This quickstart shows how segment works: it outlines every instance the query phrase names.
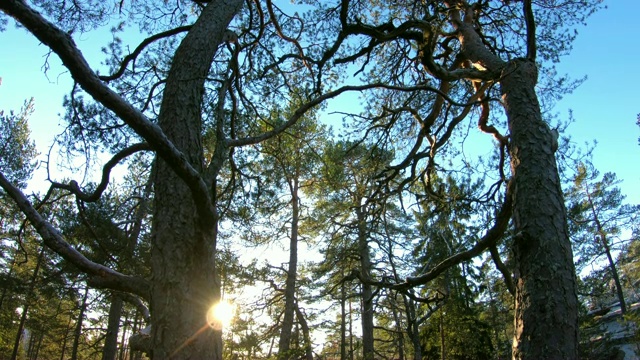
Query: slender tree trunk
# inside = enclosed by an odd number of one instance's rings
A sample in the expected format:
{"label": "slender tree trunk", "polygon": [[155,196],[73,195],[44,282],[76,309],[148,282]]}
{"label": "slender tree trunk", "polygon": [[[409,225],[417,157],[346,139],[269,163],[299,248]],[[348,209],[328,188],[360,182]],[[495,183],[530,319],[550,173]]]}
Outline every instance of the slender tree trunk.
{"label": "slender tree trunk", "polygon": [[626,304],[624,299],[624,295],[619,275],[612,256],[610,247],[607,235],[597,214],[591,195],[587,189],[587,196],[593,218],[596,224],[597,230],[600,237],[601,242],[605,251],[609,264],[610,271],[616,288],[617,296],[620,303],[621,313],[624,314],[627,312]]}
{"label": "slender tree trunk", "polygon": [[18,353],[20,346],[20,341],[22,337],[24,329],[24,325],[26,320],[27,313],[29,309],[29,308],[28,298],[23,308],[20,320],[18,329],[14,343],[13,351],[11,356],[11,360],[17,360]]}
{"label": "slender tree trunk", "polygon": [[346,347],[346,295],[345,282],[342,282],[341,285],[341,316],[340,333],[341,337],[340,346],[340,360],[347,360]]}
{"label": "slender tree trunk", "polygon": [[[374,357],[374,339],[373,332],[374,328],[373,319],[373,292],[371,284],[362,284],[361,296],[362,308],[361,320],[362,324],[363,360],[372,360]],[[367,279],[370,279],[371,267],[371,263],[367,235],[367,230],[365,209],[361,206],[356,207],[358,226],[358,246],[362,276]]]}
{"label": "slender tree trunk", "polygon": [[102,351],[102,360],[115,360],[118,352],[118,333],[120,325],[120,321],[123,302],[121,298],[115,294],[111,294],[111,301],[108,316],[108,322],[104,345]]}
{"label": "slender tree trunk", "polygon": [[310,329],[308,324],[305,318],[303,313],[298,306],[296,302],[295,307],[296,316],[300,325],[303,334],[305,355],[305,360],[313,360],[313,345],[311,341],[310,333]]}
{"label": "slender tree trunk", "polygon": [[298,187],[298,183],[297,179],[290,180],[292,217],[291,222],[290,247],[289,254],[290,255],[286,280],[285,291],[285,303],[284,314],[279,342],[278,359],[284,360],[293,358],[290,349],[292,329],[294,320],[295,304],[295,292],[297,273],[298,243],[299,208]]}
{"label": "slender tree trunk", "polygon": [[63,342],[61,348],[60,360],[64,360],[65,358],[66,348],[69,336],[69,332],[71,328],[72,318],[70,317],[65,330]]}
{"label": "slender tree trunk", "polygon": [[554,152],[554,138],[549,128],[543,120],[534,87],[537,81],[537,69],[535,63],[527,60],[516,60],[509,63],[502,72],[501,87],[511,135],[510,151],[511,165],[515,183],[513,215],[516,235],[513,246],[516,270],[515,334],[513,352],[513,359],[576,359],[578,342],[576,278],[571,247],[568,235],[566,215]]}
{"label": "slender tree trunk", "polygon": [[[151,252],[152,283],[151,298],[152,348],[151,354],[153,359],[209,359],[218,360],[222,358],[222,344],[221,331],[210,329],[206,319],[208,310],[220,297],[220,287],[215,268],[216,244],[218,219],[215,210],[215,193],[211,194],[211,215],[198,212],[190,189],[183,179],[179,178],[164,160],[157,158]],[[209,2],[176,51],[165,87],[158,122],[164,133],[191,164],[204,178],[202,134],[202,104],[204,93],[204,83],[218,47],[222,41],[224,32],[243,4],[242,0],[220,0]],[[215,192],[216,183],[214,174],[210,188]],[[216,150],[214,157],[225,156]],[[202,180],[192,179],[193,184]]]}
{"label": "slender tree trunk", "polygon": [[621,313],[624,314],[627,312],[626,302],[625,302],[623,290],[617,269],[614,260],[612,256],[610,247],[607,238],[603,232],[601,235],[601,241],[605,250],[606,255],[609,263],[609,267],[616,289],[617,296],[620,303]]}
{"label": "slender tree trunk", "polygon": [[353,331],[353,321],[352,316],[353,312],[351,298],[349,298],[349,358],[350,360],[354,360],[354,349],[353,338],[354,340]]}
{"label": "slender tree trunk", "polygon": [[420,341],[419,328],[419,323],[416,314],[415,303],[411,299],[405,298],[405,305],[407,309],[407,332],[410,338],[413,348],[413,360],[422,360],[421,345]]}
{"label": "slender tree trunk", "polygon": [[441,360],[446,360],[446,356],[445,347],[446,343],[445,342],[445,337],[443,315],[442,311],[440,312],[439,325],[440,338],[441,352]]}
{"label": "slender tree trunk", "polygon": [[32,331],[29,337],[28,344],[26,352],[26,358],[30,360],[33,358],[33,353],[35,346],[37,335],[33,332]]}
{"label": "slender tree trunk", "polygon": [[[130,318],[126,317],[123,325],[121,333],[122,333],[121,339],[121,343],[122,345],[119,352],[118,353],[118,359],[120,360],[124,360],[126,357],[128,350],[130,350],[131,346],[125,346],[126,336],[128,329],[129,319]],[[135,325],[131,326],[132,331],[130,332],[135,333]],[[141,351],[136,351],[137,355],[141,355]],[[130,354],[133,351],[129,351]]]}
{"label": "slender tree trunk", "polygon": [[33,354],[33,358],[34,360],[38,359],[40,348],[41,350],[42,343],[44,338],[44,334],[45,333],[41,332],[38,337],[38,341],[34,351]]}
{"label": "slender tree trunk", "polygon": [[24,326],[26,321],[27,316],[34,292],[36,282],[39,271],[41,264],[44,259],[44,251],[45,249],[43,245],[40,251],[34,271],[30,280],[29,288],[27,292],[18,328],[11,357],[11,360],[15,360],[17,359],[20,343],[21,338],[24,330]]}
{"label": "slender tree trunk", "polygon": [[398,360],[405,360],[404,351],[404,334],[402,330],[402,324],[396,304],[395,299],[392,307],[392,311],[395,324],[395,329],[396,345],[398,352]]}
{"label": "slender tree trunk", "polygon": [[405,309],[407,321],[407,333],[411,341],[413,348],[413,360],[422,360],[421,348],[419,331],[420,319],[417,318],[415,302],[407,296],[403,295],[403,300],[405,305]]}
{"label": "slender tree trunk", "polygon": [[71,360],[76,360],[78,357],[78,350],[80,342],[80,338],[82,333],[82,328],[84,319],[84,315],[87,307],[88,291],[88,287],[85,287],[85,289],[82,301],[80,307],[77,321],[76,322],[76,326],[74,332],[74,339],[72,347],[72,351]]}

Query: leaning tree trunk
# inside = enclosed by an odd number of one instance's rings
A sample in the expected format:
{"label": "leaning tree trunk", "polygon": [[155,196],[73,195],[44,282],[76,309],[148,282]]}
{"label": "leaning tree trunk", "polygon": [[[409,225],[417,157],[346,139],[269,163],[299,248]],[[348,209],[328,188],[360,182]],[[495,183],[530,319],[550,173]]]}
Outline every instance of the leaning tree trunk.
{"label": "leaning tree trunk", "polygon": [[[207,217],[198,213],[189,187],[175,173],[163,159],[158,158],[154,182],[155,188],[151,257],[152,275],[151,314],[152,334],[152,359],[222,359],[221,331],[209,329],[206,318],[207,310],[220,298],[219,285],[215,273],[215,255],[217,231],[217,215]],[[219,0],[208,4],[176,51],[165,87],[158,123],[168,138],[186,157],[193,167],[203,174],[203,156],[201,107],[204,93],[204,83],[217,49],[230,22],[242,5],[242,0]]]}
{"label": "leaning tree trunk", "polygon": [[516,283],[513,352],[513,359],[576,359],[578,346],[577,299],[577,284],[570,240],[568,234],[566,212],[554,153],[557,148],[557,140],[542,118],[540,106],[535,90],[539,74],[535,62],[535,27],[531,18],[527,22],[530,37],[528,47],[530,59],[516,59],[506,63],[487,48],[473,26],[473,12],[468,9],[465,19],[461,20],[459,12],[452,12],[452,18],[456,27],[464,56],[469,62],[480,65],[489,71],[500,74],[499,80],[510,134],[509,149],[514,186],[513,195],[513,218],[516,234],[513,246]]}
{"label": "leaning tree trunk", "polygon": [[515,329],[513,353],[513,359],[576,359],[578,339],[576,280],[572,251],[568,235],[566,215],[554,153],[557,141],[542,118],[540,108],[534,88],[537,81],[537,67],[533,61],[519,59],[511,62],[502,70],[501,88],[511,136],[510,150],[511,165],[515,183],[513,217],[516,235],[513,246],[516,270]]}
{"label": "leaning tree trunk", "polygon": [[587,193],[589,204],[593,218],[596,224],[597,230],[608,261],[610,270],[616,289],[617,296],[620,304],[621,312],[624,315],[627,311],[626,303],[624,298],[624,294],[618,271],[615,264],[611,251],[611,249],[606,232],[596,212],[596,208],[590,194]]}
{"label": "leaning tree trunk", "polygon": [[609,263],[609,267],[616,289],[617,296],[619,301],[622,314],[626,314],[627,310],[624,294],[621,282],[617,268],[611,252],[611,248],[608,242],[608,238],[606,236],[604,232],[601,232],[601,241],[603,244],[605,251],[605,253]]}

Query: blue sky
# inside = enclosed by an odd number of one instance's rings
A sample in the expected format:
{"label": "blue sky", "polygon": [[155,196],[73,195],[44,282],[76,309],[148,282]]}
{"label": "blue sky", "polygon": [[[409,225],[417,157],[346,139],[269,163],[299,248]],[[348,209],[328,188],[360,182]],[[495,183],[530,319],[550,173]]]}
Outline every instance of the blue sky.
{"label": "blue sky", "polygon": [[[590,18],[586,27],[581,27],[572,54],[563,58],[557,69],[577,79],[587,74],[588,79],[572,94],[566,96],[555,108],[561,118],[567,118],[569,109],[573,112],[576,121],[567,129],[574,143],[581,144],[597,140],[598,144],[594,154],[595,165],[602,172],[613,171],[624,182],[620,185],[629,202],[640,203],[640,147],[638,143],[640,128],[635,124],[640,108],[639,90],[640,72],[634,68],[640,59],[640,21],[636,18],[640,12],[640,0],[610,0],[605,2],[608,7]],[[2,80],[0,87],[0,109],[7,111],[11,109],[18,110],[26,98],[35,97],[36,110],[31,122],[32,135],[40,152],[46,152],[54,134],[58,133],[58,114],[62,112],[61,103],[62,96],[70,89],[71,82],[56,56],[49,56],[50,69],[45,77],[42,70],[46,57],[46,48],[22,29],[16,29],[10,21],[7,31],[0,33],[0,76]],[[99,35],[84,35],[75,41],[85,54],[94,54],[89,57],[92,67],[97,68],[101,57],[98,47],[106,43]]]}
{"label": "blue sky", "polygon": [[558,68],[560,72],[569,74],[576,78],[587,75],[587,80],[573,93],[567,96],[555,107],[562,117],[568,117],[568,109],[572,109],[576,121],[567,130],[575,143],[580,144],[596,139],[598,143],[594,153],[594,163],[601,173],[612,171],[623,181],[621,187],[629,202],[640,203],[640,146],[638,140],[640,136],[640,128],[636,124],[636,117],[640,110],[640,73],[635,67],[640,59],[640,22],[637,17],[640,12],[640,0],[611,0],[604,3],[609,7],[589,17],[586,27],[579,28],[579,34],[570,56],[564,58]]}

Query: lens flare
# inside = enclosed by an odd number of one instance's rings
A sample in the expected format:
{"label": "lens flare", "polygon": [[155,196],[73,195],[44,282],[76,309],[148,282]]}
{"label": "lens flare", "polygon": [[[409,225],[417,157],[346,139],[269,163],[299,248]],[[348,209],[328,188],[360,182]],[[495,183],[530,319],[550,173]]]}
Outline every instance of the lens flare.
{"label": "lens flare", "polygon": [[207,314],[207,321],[210,327],[216,330],[220,330],[224,327],[230,325],[234,315],[235,311],[235,306],[225,300],[213,305],[210,309]]}

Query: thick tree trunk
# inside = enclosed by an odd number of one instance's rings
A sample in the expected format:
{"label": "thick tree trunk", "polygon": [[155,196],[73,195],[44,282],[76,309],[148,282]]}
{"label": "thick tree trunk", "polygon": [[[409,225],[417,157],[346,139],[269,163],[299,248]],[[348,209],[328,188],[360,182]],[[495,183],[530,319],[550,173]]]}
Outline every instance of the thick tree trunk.
{"label": "thick tree trunk", "polygon": [[[578,327],[577,286],[571,246],[568,234],[566,212],[554,153],[558,143],[548,126],[542,119],[540,105],[535,92],[538,76],[536,64],[533,60],[517,59],[506,63],[486,47],[473,26],[473,12],[467,11],[463,22],[459,12],[451,12],[452,19],[458,30],[463,53],[470,62],[479,64],[490,71],[502,73],[499,79],[510,133],[509,151],[514,184],[513,201],[513,217],[516,234],[513,245],[516,284],[513,351],[513,359],[576,359],[578,346]],[[534,27],[530,26],[529,49],[535,50],[535,44],[530,40],[536,36]],[[536,51],[529,51],[531,57]]]}
{"label": "thick tree trunk", "polygon": [[[158,158],[154,183],[155,189],[151,258],[152,280],[151,310],[152,314],[152,359],[222,359],[221,331],[211,329],[207,323],[207,311],[220,297],[219,283],[215,271],[215,256],[218,218],[214,206],[212,218],[205,218],[205,214],[198,213],[190,188],[171,168],[164,160]],[[182,152],[193,167],[203,175],[203,157],[201,112],[204,90],[204,83],[217,49],[230,22],[242,5],[242,0],[219,0],[208,4],[178,48],[174,57],[165,88],[158,123],[168,138]]]}
{"label": "thick tree trunk", "polygon": [[515,182],[513,214],[516,234],[513,246],[516,270],[515,335],[513,345],[513,359],[576,359],[578,339],[576,279],[571,246],[568,235],[566,215],[554,153],[554,137],[541,116],[540,108],[534,88],[537,81],[537,68],[533,62],[519,59],[511,62],[502,71],[501,88],[511,134],[510,152],[512,170]]}
{"label": "thick tree trunk", "polygon": [[295,178],[291,187],[291,198],[292,213],[290,243],[290,255],[285,288],[285,305],[284,314],[279,342],[278,359],[284,360],[294,358],[290,352],[291,336],[294,319],[295,305],[295,292],[297,272],[298,246],[299,207],[298,190],[298,183]]}
{"label": "thick tree trunk", "polygon": [[[361,316],[363,349],[363,360],[374,360],[374,338],[373,334],[374,330],[373,315],[373,290],[370,284],[362,283],[361,302],[362,312]],[[364,278],[370,279],[371,269],[371,263],[367,235],[366,215],[365,210],[362,206],[356,207],[358,226],[358,249],[360,260],[361,273]]]}

